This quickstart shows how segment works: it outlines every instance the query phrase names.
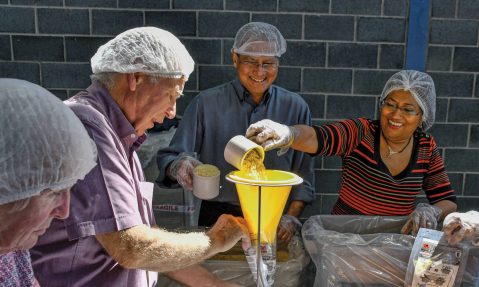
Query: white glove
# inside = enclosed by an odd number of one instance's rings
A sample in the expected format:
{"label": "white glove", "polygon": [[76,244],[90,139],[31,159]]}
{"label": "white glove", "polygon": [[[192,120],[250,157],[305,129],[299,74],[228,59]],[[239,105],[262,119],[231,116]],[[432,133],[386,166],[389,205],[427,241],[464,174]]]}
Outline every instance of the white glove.
{"label": "white glove", "polygon": [[249,139],[259,144],[267,151],[272,149],[279,148],[278,155],[281,155],[287,152],[287,151],[293,142],[297,133],[297,129],[293,127],[289,127],[285,125],[266,119],[257,122],[249,126],[246,132],[245,136]]}
{"label": "white glove", "polygon": [[195,158],[190,155],[181,153],[178,158],[171,163],[168,169],[168,173],[172,178],[177,180],[177,181],[184,189],[189,190],[193,190],[193,172],[194,168],[202,163]]}
{"label": "white glove", "polygon": [[479,212],[474,211],[470,211],[465,213],[461,213],[455,212],[448,214],[444,220],[443,227],[443,231],[449,244],[455,245],[461,241],[466,238],[471,238],[474,245],[479,245]]}
{"label": "white glove", "polygon": [[416,208],[409,216],[408,220],[401,230],[401,233],[405,234],[409,234],[416,235],[420,227],[421,228],[436,229],[437,227],[438,221],[442,213],[442,209],[438,207],[425,203],[419,203]]}

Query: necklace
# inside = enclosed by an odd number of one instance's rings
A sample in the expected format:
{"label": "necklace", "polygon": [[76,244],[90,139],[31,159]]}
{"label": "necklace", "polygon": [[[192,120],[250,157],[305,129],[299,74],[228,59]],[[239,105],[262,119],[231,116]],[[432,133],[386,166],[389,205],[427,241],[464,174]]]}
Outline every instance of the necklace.
{"label": "necklace", "polygon": [[407,143],[402,149],[398,151],[394,151],[390,146],[386,138],[383,136],[384,139],[387,145],[388,149],[388,151],[386,155],[386,158],[390,158],[392,156],[396,154],[402,153],[408,146],[411,141],[412,137],[412,135],[409,139]]}

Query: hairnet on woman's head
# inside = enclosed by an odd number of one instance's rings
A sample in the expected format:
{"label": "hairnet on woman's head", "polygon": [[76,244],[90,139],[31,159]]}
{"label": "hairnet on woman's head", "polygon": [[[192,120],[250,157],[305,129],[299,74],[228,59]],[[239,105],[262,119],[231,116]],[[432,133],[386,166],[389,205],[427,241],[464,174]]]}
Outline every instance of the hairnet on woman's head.
{"label": "hairnet on woman's head", "polygon": [[279,57],[286,52],[286,42],[279,30],[274,26],[270,24],[261,22],[251,22],[240,28],[235,37],[232,51],[238,54],[252,56],[270,56]]}
{"label": "hairnet on woman's head", "polygon": [[96,146],[87,133],[79,119],[64,103],[42,87],[22,80],[0,79],[0,140],[0,205],[34,196],[47,189],[60,190],[73,186],[79,179],[83,179],[88,172],[96,165]]}
{"label": "hairnet on woman's head", "polygon": [[425,131],[432,127],[435,120],[436,102],[436,94],[433,79],[426,73],[413,70],[403,70],[394,74],[386,83],[380,99],[381,104],[387,96],[392,92],[398,90],[402,90],[409,91],[416,101],[423,112],[422,121],[422,129]]}
{"label": "hairnet on woman's head", "polygon": [[155,27],[141,27],[128,30],[120,34],[99,48],[95,55],[91,59],[91,66],[94,74],[105,72],[130,73],[142,72],[146,74],[169,78],[179,78],[183,77],[188,78],[194,68],[194,62],[189,53],[179,39],[169,32]]}

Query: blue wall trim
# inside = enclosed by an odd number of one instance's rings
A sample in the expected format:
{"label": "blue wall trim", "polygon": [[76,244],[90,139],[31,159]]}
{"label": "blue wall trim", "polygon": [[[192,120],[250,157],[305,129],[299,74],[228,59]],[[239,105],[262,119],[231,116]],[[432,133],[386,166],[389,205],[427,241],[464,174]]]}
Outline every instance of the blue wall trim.
{"label": "blue wall trim", "polygon": [[426,63],[426,55],[428,43],[429,27],[429,0],[410,0],[409,9],[409,20],[406,49],[406,69],[410,69],[424,71]]}

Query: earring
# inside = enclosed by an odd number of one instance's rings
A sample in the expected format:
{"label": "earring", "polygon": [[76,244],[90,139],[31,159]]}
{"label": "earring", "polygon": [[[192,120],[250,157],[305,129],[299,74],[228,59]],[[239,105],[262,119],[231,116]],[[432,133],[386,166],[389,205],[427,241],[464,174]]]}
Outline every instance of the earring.
{"label": "earring", "polygon": [[424,128],[423,130],[423,122],[422,122],[420,123],[419,123],[417,128],[416,131],[420,133],[423,132]]}

